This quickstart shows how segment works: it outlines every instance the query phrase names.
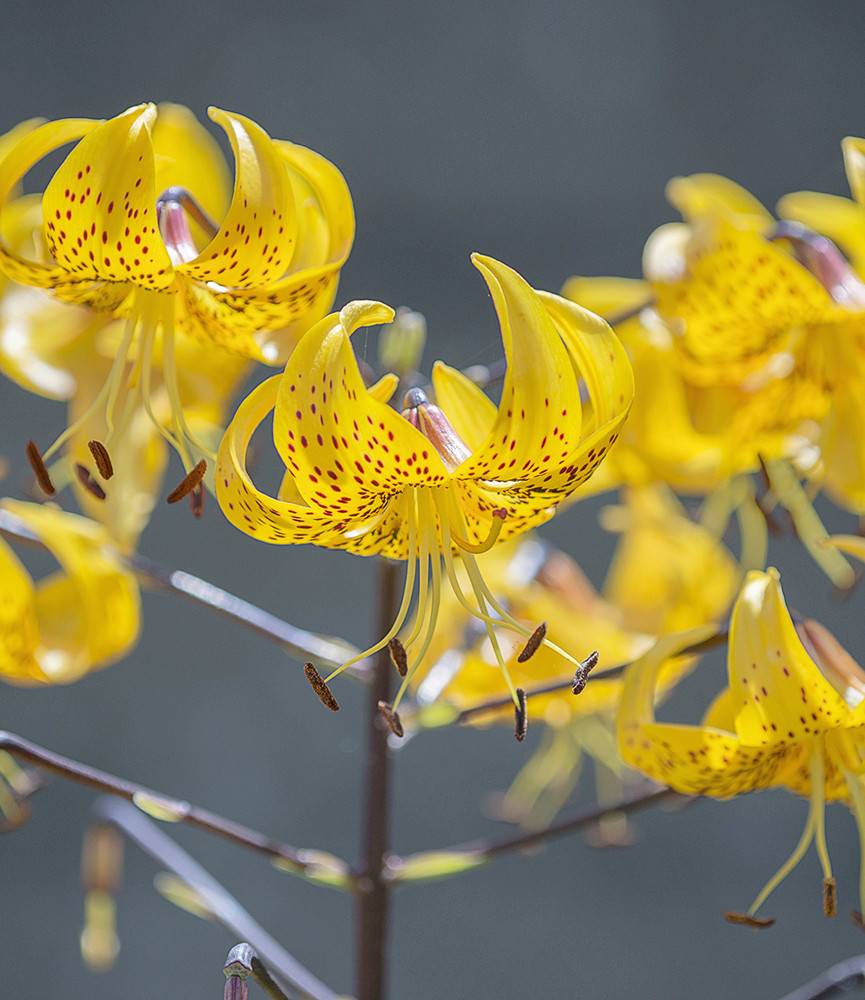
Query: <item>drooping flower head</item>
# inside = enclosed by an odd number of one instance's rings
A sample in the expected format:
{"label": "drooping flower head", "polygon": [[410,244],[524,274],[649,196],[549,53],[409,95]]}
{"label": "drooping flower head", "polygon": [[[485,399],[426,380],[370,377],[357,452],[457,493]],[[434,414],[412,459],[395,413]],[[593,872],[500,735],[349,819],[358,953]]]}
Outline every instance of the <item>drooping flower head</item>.
{"label": "drooping flower head", "polygon": [[124,566],[104,528],[88,519],[50,507],[7,500],[2,505],[50,551],[60,565],[60,570],[36,583],[8,545],[0,540],[0,678],[21,685],[69,684],[91,671],[108,665],[132,649],[139,632],[139,589],[134,575]]}
{"label": "drooping flower head", "polygon": [[[192,430],[181,400],[177,342],[180,335],[195,338],[209,350],[272,363],[282,362],[301,331],[324,314],[334,298],[337,277],[353,239],[354,222],[350,196],[341,175],[330,163],[306,148],[272,139],[254,122],[239,115],[211,108],[211,117],[226,131],[235,157],[234,189],[229,195],[225,167],[215,142],[184,107],[145,104],[107,121],[66,119],[24,129],[0,159],[0,267],[17,283],[50,290],[57,298],[103,315],[106,324],[119,315],[125,323],[100,341],[113,360],[107,377],[88,410],[102,412],[110,438],[119,436],[127,411],[141,405],[150,410],[157,365],[171,406],[169,420],[153,418],[190,470],[196,458],[213,452]],[[68,143],[76,143],[42,193],[40,243],[29,255],[9,242],[7,220],[20,210],[15,187],[35,163]],[[45,452],[48,458],[72,435],[71,427]],[[118,399],[125,388],[128,399],[121,407]]]}
{"label": "drooping flower head", "polygon": [[824,628],[814,621],[793,622],[786,607],[776,570],[749,573],[738,596],[731,620],[728,650],[728,685],[711,705],[700,727],[658,722],[654,711],[654,693],[659,669],[669,656],[705,636],[702,629],[665,638],[628,670],[618,719],[619,749],[627,764],[683,793],[726,798],[763,788],[784,787],[811,799],[805,831],[790,857],[760,892],[744,917],[733,915],[734,920],[757,923],[756,913],[768,896],[801,859],[812,842],[816,843],[826,882],[827,914],[834,914],[834,885],[825,836],[824,803],[837,800],[849,803],[865,836],[865,789],[862,784],[865,767],[865,674]]}
{"label": "drooping flower head", "polygon": [[[420,389],[408,390],[401,413],[386,405],[397,379],[386,377],[370,389],[365,386],[349,338],[356,329],[391,320],[394,311],[378,302],[355,302],[318,323],[300,340],[283,373],[261,384],[241,405],[220,446],[216,493],[224,513],[235,526],[261,540],[277,544],[308,543],[407,560],[405,589],[397,618],[386,636],[360,655],[365,657],[398,637],[410,653],[409,676],[423,659],[436,631],[441,595],[442,566],[459,601],[491,631],[495,615],[525,636],[532,632],[505,612],[485,584],[474,555],[553,517],[558,504],[588,479],[615,440],[629,409],[633,388],[630,366],[618,339],[604,321],[562,298],[533,290],[516,272],[491,258],[474,255],[473,261],[487,282],[498,314],[508,367],[498,408],[463,374],[438,362],[433,371],[434,404]],[[274,442],[287,470],[278,499],[256,490],[246,469],[246,452],[254,431],[272,410]],[[465,591],[457,576],[454,557],[461,559],[469,581]],[[419,600],[411,623],[406,626],[416,582]]]}
{"label": "drooping flower head", "polygon": [[620,445],[608,471],[617,470],[619,481],[640,482],[656,477],[689,491],[709,491],[738,473],[756,469],[759,456],[793,458],[815,478],[823,474],[815,460],[835,452],[839,437],[831,425],[851,409],[838,387],[858,383],[857,345],[865,327],[865,290],[834,246],[810,231],[777,223],[745,189],[718,175],[702,174],[673,179],[667,193],[686,221],[662,226],[648,239],[643,258],[645,282],[625,282],[621,279],[571,279],[564,291],[590,303],[598,296],[605,298],[613,311],[642,295],[644,308],[622,331],[634,361],[638,390],[626,440]]}

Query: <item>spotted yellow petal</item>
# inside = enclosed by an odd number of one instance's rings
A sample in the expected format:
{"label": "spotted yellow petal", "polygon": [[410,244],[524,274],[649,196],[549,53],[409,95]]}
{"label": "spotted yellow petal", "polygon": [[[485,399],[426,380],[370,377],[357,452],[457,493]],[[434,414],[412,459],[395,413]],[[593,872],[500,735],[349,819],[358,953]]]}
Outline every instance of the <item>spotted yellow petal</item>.
{"label": "spotted yellow petal", "polygon": [[577,377],[566,348],[539,296],[515,271],[494,259],[474,253],[472,260],[489,287],[500,323],[507,369],[495,423],[487,438],[457,470],[457,477],[468,479],[512,480],[537,472],[555,469],[580,437],[581,415]]}
{"label": "spotted yellow petal", "polygon": [[153,148],[150,131],[156,117],[156,107],[142,104],[94,128],[74,147],[46,187],[42,201],[46,243],[57,264],[80,280],[101,280],[111,282],[132,282],[152,289],[166,288],[173,280],[173,267],[158,228]]}
{"label": "spotted yellow petal", "polygon": [[45,288],[53,287],[65,277],[63,269],[56,265],[25,258],[5,242],[5,211],[9,198],[16,190],[25,174],[44,157],[67,144],[80,139],[98,126],[99,122],[87,119],[62,119],[31,128],[27,122],[16,137],[17,141],[4,148],[0,157],[0,237],[0,266],[11,277],[23,283]]}
{"label": "spotted yellow petal", "polygon": [[753,746],[788,740],[798,741],[838,726],[844,719],[848,710],[842,698],[821,672],[804,648],[797,634],[785,604],[777,571],[764,572],[751,571],[747,576],[733,611],[731,620],[728,659],[729,685],[737,701],[736,732],[744,745]]}
{"label": "spotted yellow petal", "polygon": [[764,366],[772,352],[782,351],[792,330],[808,324],[837,322],[848,317],[834,304],[818,280],[779,247],[763,239],[759,233],[723,223],[718,226],[713,240],[690,257],[687,276],[678,282],[655,284],[658,312],[674,332],[687,376],[697,384],[740,383],[744,377]]}
{"label": "spotted yellow petal", "polygon": [[197,257],[177,269],[184,274],[203,282],[211,281],[225,287],[242,288],[276,280],[285,272],[294,251],[296,233],[295,210],[287,168],[277,146],[260,126],[243,116],[211,108],[209,115],[228,135],[235,158],[235,185],[231,203],[218,232]]}
{"label": "spotted yellow petal", "polygon": [[6,680],[22,683],[38,682],[40,673],[35,657],[39,642],[39,629],[35,606],[35,590],[31,578],[6,542],[0,539],[0,677]]}
{"label": "spotted yellow petal", "polygon": [[394,311],[379,302],[355,302],[318,323],[303,338],[289,360],[281,380],[274,419],[274,441],[301,494],[313,508],[338,520],[354,520],[376,515],[387,498],[411,486],[432,485],[445,481],[446,469],[430,441],[397,412],[370,395],[363,382],[349,337],[358,328],[390,321]]}
{"label": "spotted yellow petal", "polygon": [[437,403],[444,412],[461,438],[471,450],[478,448],[487,440],[496,419],[496,406],[476,384],[457,369],[438,361],[433,366],[432,381]]}

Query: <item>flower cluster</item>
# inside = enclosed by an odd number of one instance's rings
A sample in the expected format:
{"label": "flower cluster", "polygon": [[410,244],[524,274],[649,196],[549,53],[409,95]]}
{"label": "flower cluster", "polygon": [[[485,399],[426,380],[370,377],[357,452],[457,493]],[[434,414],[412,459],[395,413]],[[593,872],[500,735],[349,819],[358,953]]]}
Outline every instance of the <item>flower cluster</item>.
{"label": "flower cluster", "polygon": [[[369,300],[348,301],[331,312],[355,232],[351,196],[339,170],[315,151],[269,135],[244,115],[211,109],[234,154],[233,183],[214,137],[184,107],[142,104],[108,120],[26,121],[0,139],[0,369],[21,388],[68,405],[68,425],[47,448],[23,441],[43,503],[4,502],[2,510],[57,558],[61,571],[35,583],[17,555],[0,541],[0,677],[19,684],[68,683],[125,655],[137,639],[140,603],[133,559],[175,450],[184,469],[167,502],[188,499],[199,517],[209,490],[229,524],[262,544],[308,544],[405,563],[403,586],[386,633],[324,675],[307,662],[305,676],[327,708],[340,708],[329,682],[387,649],[401,680],[393,700],[380,702],[382,720],[396,737],[466,720],[486,725],[512,720],[522,742],[531,716],[546,734],[504,799],[508,819],[545,826],[576,788],[583,754],[621,783],[638,772],[683,794],[724,798],[762,788],[783,788],[810,800],[806,829],[792,854],[737,923],[765,924],[756,911],[814,841],[823,867],[825,911],[834,915],[836,891],[826,843],[824,803],[838,800],[854,811],[865,844],[865,673],[821,624],[788,613],[776,570],[767,569],[769,537],[786,515],[815,560],[842,587],[856,578],[844,554],[865,559],[865,543],[854,535],[830,538],[812,502],[821,490],[845,512],[865,515],[865,140],[846,139],[842,150],[854,200],[805,192],[782,198],[776,219],[742,187],[713,174],[675,178],[667,195],[684,220],[663,225],[645,243],[642,279],[573,277],[554,295],[492,256],[472,254],[498,318],[504,357],[499,396],[489,375],[436,362],[428,381],[415,369],[427,328],[421,315]],[[600,594],[569,553],[554,549],[534,532],[591,493],[620,491],[601,523],[622,536]],[[658,705],[724,631],[729,607],[728,683],[697,727],[657,721]],[[249,458],[253,437],[267,420],[283,474],[274,495],[255,484]],[[383,324],[383,370],[375,372],[356,355],[353,334]],[[71,145],[40,195],[22,188],[32,166]],[[279,368],[233,406],[234,397],[257,363]],[[82,514],[61,510],[59,496],[70,484]],[[738,557],[726,532],[737,518]]]}

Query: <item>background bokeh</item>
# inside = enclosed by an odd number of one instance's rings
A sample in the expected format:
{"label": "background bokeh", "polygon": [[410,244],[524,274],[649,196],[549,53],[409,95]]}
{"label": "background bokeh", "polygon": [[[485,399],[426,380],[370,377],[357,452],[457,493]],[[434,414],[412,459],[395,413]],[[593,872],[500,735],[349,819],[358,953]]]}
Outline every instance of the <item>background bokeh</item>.
{"label": "background bokeh", "polygon": [[[662,191],[670,175],[704,169],[727,173],[770,203],[790,189],[844,190],[839,138],[865,132],[865,10],[860,2],[540,0],[527,4],[440,0],[436,3],[260,0],[132,4],[6,0],[0,39],[0,126],[34,115],[109,115],[143,99],[180,100],[202,115],[210,102],[245,112],[273,133],[318,148],[343,168],[355,197],[359,233],[339,297],[373,297],[421,309],[430,321],[429,354],[462,364],[494,359],[499,351],[493,310],[467,255],[478,248],[513,264],[538,287],[556,289],[570,273],[637,274],[644,236],[671,215]],[[682,812],[640,815],[638,845],[627,851],[595,852],[576,837],[455,880],[400,891],[394,913],[392,992],[396,998],[566,996],[761,1000],[776,997],[865,944],[846,916],[854,904],[859,853],[852,821],[842,808],[829,809],[830,845],[841,892],[841,918],[822,918],[818,864],[812,856],[781,889],[771,909],[784,918],[762,935],[724,924],[721,911],[745,905],[799,836],[806,805],[779,793],[726,803],[701,803]],[[218,810],[294,843],[356,855],[361,759],[360,693],[342,682],[343,713],[333,718],[318,707],[294,663],[264,640],[168,596],[146,596],[144,637],[127,661],[67,689],[0,692],[0,724],[60,751]],[[3,994],[11,996],[210,1000],[220,995],[227,934],[168,906],[151,891],[152,865],[131,850],[120,904],[121,959],[114,971],[94,977],[79,962],[78,850],[92,796],[53,780],[27,828],[0,840],[0,914]],[[267,548],[231,529],[212,504],[203,523],[192,523],[185,510],[161,508],[141,543],[147,556],[203,574],[299,624],[362,641],[371,635],[373,565],[363,560],[325,551]],[[462,731],[413,740],[397,758],[395,844],[402,851],[430,848],[496,829],[481,808],[489,792],[505,787],[527,753],[507,731]],[[196,832],[172,829],[302,961],[340,990],[352,989],[351,906],[346,898],[275,873],[265,862]],[[840,606],[825,581],[793,546],[774,548],[791,604],[822,616],[862,656],[862,590]],[[23,441],[50,440],[64,419],[63,407],[28,396],[7,383],[0,386],[0,453],[12,459],[7,493],[24,489]],[[597,528],[597,501],[565,513],[548,531],[600,581],[612,544]],[[669,706],[676,718],[693,718],[723,676],[718,656],[706,660]]]}

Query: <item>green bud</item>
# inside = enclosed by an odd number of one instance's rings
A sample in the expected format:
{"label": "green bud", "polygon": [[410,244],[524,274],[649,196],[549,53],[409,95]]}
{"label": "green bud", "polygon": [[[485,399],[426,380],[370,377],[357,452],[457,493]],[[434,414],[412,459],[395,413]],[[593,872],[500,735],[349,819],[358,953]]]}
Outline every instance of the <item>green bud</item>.
{"label": "green bud", "polygon": [[426,340],[426,321],[423,315],[406,307],[399,307],[393,322],[384,326],[379,334],[379,359],[381,367],[387,371],[392,371],[404,377],[416,371],[420,363]]}

